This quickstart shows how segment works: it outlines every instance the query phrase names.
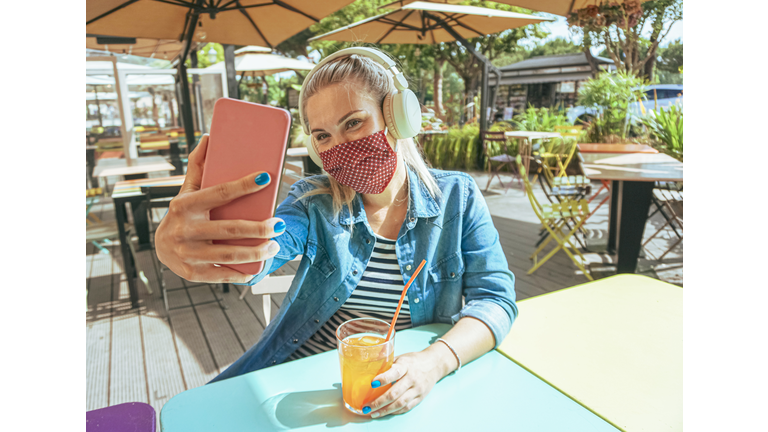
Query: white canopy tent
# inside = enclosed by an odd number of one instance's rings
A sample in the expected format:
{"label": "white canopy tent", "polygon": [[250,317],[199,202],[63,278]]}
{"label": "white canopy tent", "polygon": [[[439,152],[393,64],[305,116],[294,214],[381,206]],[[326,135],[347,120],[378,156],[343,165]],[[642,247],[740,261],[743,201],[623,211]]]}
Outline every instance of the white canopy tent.
{"label": "white canopy tent", "polygon": [[[235,70],[244,75],[249,72],[251,73],[247,75],[259,76],[261,77],[278,73],[290,71],[308,71],[314,68],[314,64],[309,62],[286,57],[269,53],[269,48],[257,47],[246,47],[235,51]],[[225,62],[219,62],[205,69],[208,70],[225,71]]]}

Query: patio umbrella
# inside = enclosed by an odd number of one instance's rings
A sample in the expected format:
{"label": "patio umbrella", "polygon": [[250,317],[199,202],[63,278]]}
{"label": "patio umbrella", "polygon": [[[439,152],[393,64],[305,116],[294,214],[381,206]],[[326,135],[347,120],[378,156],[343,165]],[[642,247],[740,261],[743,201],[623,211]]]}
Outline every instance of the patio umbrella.
{"label": "patio umbrella", "polygon": [[[235,52],[235,70],[242,73],[242,75],[265,76],[288,71],[307,71],[312,69],[315,65],[312,63],[282,56],[274,54],[262,53],[251,48],[263,48],[261,47],[246,47]],[[222,61],[206,68],[212,70],[222,70],[226,67]]]}
{"label": "patio umbrella", "polygon": [[498,81],[501,77],[501,72],[470,44],[465,39],[488,35],[510,29],[553,20],[541,17],[485,8],[417,1],[403,6],[393,11],[387,12],[312,38],[308,40],[327,40],[384,44],[432,44],[444,42],[458,41],[483,64],[480,118],[480,126],[482,130],[487,130],[487,109],[489,105],[488,88],[488,72],[493,71],[496,75]]}
{"label": "patio umbrella", "polygon": [[140,38],[109,37],[105,36],[86,35],[86,48],[118,54],[123,54],[167,60],[171,61],[179,55],[184,45],[177,40],[164,40]]}
{"label": "patio umbrella", "polygon": [[[577,11],[591,5],[599,5],[607,2],[604,0],[492,0],[495,2],[525,8],[534,11],[540,11],[562,16],[567,16],[572,12]],[[415,0],[399,0],[383,6],[381,8],[395,9],[417,1]],[[459,3],[464,0],[431,0],[432,3],[455,4]],[[611,0],[611,3],[623,3],[627,0]],[[641,3],[650,0],[633,0]]]}
{"label": "patio umbrella", "polygon": [[230,45],[255,45],[272,47],[302,31],[334,12],[352,3],[355,0],[233,0],[229,1],[197,0],[86,0],[86,33],[127,37],[180,40],[184,44],[178,60],[179,81],[182,103],[182,118],[190,151],[195,148],[194,131],[190,97],[185,62],[190,49],[195,42],[212,42]]}
{"label": "patio umbrella", "polygon": [[166,40],[185,40],[189,30],[193,30],[192,41],[239,45],[255,45],[272,47],[316,23],[326,16],[350,4],[355,0],[238,0],[234,1],[192,0],[86,0],[86,33],[93,34]]}
{"label": "patio umbrella", "polygon": [[308,41],[327,40],[384,44],[432,44],[489,35],[510,29],[552,20],[543,17],[471,6],[466,6],[417,1],[405,5],[393,11],[384,13],[318,36],[313,37]]}

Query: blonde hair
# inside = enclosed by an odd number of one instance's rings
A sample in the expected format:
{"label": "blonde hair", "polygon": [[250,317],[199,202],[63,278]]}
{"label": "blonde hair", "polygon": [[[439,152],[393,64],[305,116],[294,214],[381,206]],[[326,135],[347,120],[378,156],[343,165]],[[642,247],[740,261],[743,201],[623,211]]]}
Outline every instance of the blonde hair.
{"label": "blonde hair", "polygon": [[[357,82],[362,84],[362,89],[378,103],[380,108],[386,96],[394,90],[394,84],[392,78],[388,75],[385,68],[370,58],[361,55],[353,54],[335,60],[325,64],[318,69],[302,87],[303,97],[303,109],[306,114],[306,101],[323,88],[331,84]],[[437,197],[441,194],[436,181],[428,171],[428,167],[421,154],[413,138],[397,139],[396,152],[403,157],[403,162],[415,172],[433,197]],[[357,194],[353,189],[337,182],[332,176],[328,175],[329,186],[312,179],[306,180],[317,188],[302,195],[300,199],[314,195],[327,194],[332,196],[334,214],[336,218],[345,204],[352,213],[351,204]],[[305,114],[304,122],[308,125],[309,121]],[[309,145],[314,145],[311,136]]]}

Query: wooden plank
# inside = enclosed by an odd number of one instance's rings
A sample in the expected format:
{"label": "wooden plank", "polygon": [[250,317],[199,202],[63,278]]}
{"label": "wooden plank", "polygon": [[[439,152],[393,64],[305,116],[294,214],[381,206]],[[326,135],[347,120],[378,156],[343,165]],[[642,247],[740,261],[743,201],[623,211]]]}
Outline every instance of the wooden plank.
{"label": "wooden plank", "polygon": [[[153,294],[149,294],[146,290],[139,290],[140,298],[144,306],[140,318],[145,351],[147,382],[149,398],[149,404],[159,413],[164,403],[177,394],[187,389],[181,370],[180,362],[170,321],[167,317],[160,290],[160,286],[155,277],[147,276],[153,288]],[[151,268],[153,251],[138,252],[138,260],[143,268]]]}
{"label": "wooden plank", "polygon": [[220,372],[224,370],[236,360],[245,352],[245,348],[241,343],[220,306],[216,303],[210,303],[195,307],[202,328],[209,343],[213,357]]}
{"label": "wooden plank", "polygon": [[112,338],[109,401],[111,405],[129,402],[148,402],[147,385],[145,370],[144,348],[142,340],[140,319],[138,311],[130,309],[127,281],[122,279],[115,287],[115,297],[121,306],[117,315],[112,318]]}
{"label": "wooden plank", "polygon": [[206,339],[200,326],[195,312],[191,307],[169,311],[171,325],[174,330],[174,336],[182,369],[182,373],[188,389],[198,387],[205,384],[220,373],[214,361]]}
{"label": "wooden plank", "polygon": [[178,288],[171,290],[167,290],[167,294],[168,306],[169,309],[174,309],[191,306],[191,301],[187,293],[185,288]]}
{"label": "wooden plank", "polygon": [[112,261],[103,257],[109,257],[102,254],[87,256],[91,263],[88,275],[100,275],[95,277],[89,277],[87,281],[89,286],[88,307],[86,318],[86,411],[97,409],[109,406],[109,394],[111,327],[111,312],[109,308],[112,298]]}
{"label": "wooden plank", "polygon": [[216,301],[216,297],[207,283],[206,285],[202,285],[190,287],[187,290],[193,304],[198,304]]}
{"label": "wooden plank", "polygon": [[[225,313],[235,332],[241,344],[246,350],[258,342],[264,329],[263,323],[258,318],[247,302],[239,300],[239,292],[235,289],[231,289],[229,293],[223,293],[221,303],[224,308]],[[250,287],[245,288],[250,290]]]}

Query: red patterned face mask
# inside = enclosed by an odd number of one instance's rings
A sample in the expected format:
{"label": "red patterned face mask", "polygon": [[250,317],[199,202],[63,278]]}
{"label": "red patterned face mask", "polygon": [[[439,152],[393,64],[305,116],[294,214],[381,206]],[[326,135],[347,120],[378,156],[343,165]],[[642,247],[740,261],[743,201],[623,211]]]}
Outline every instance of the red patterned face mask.
{"label": "red patterned face mask", "polygon": [[360,139],[341,144],[320,153],[319,156],[323,163],[323,169],[336,179],[340,184],[350,187],[358,193],[369,194],[379,194],[383,192],[393,177],[397,164],[397,158],[386,138],[386,129]]}

